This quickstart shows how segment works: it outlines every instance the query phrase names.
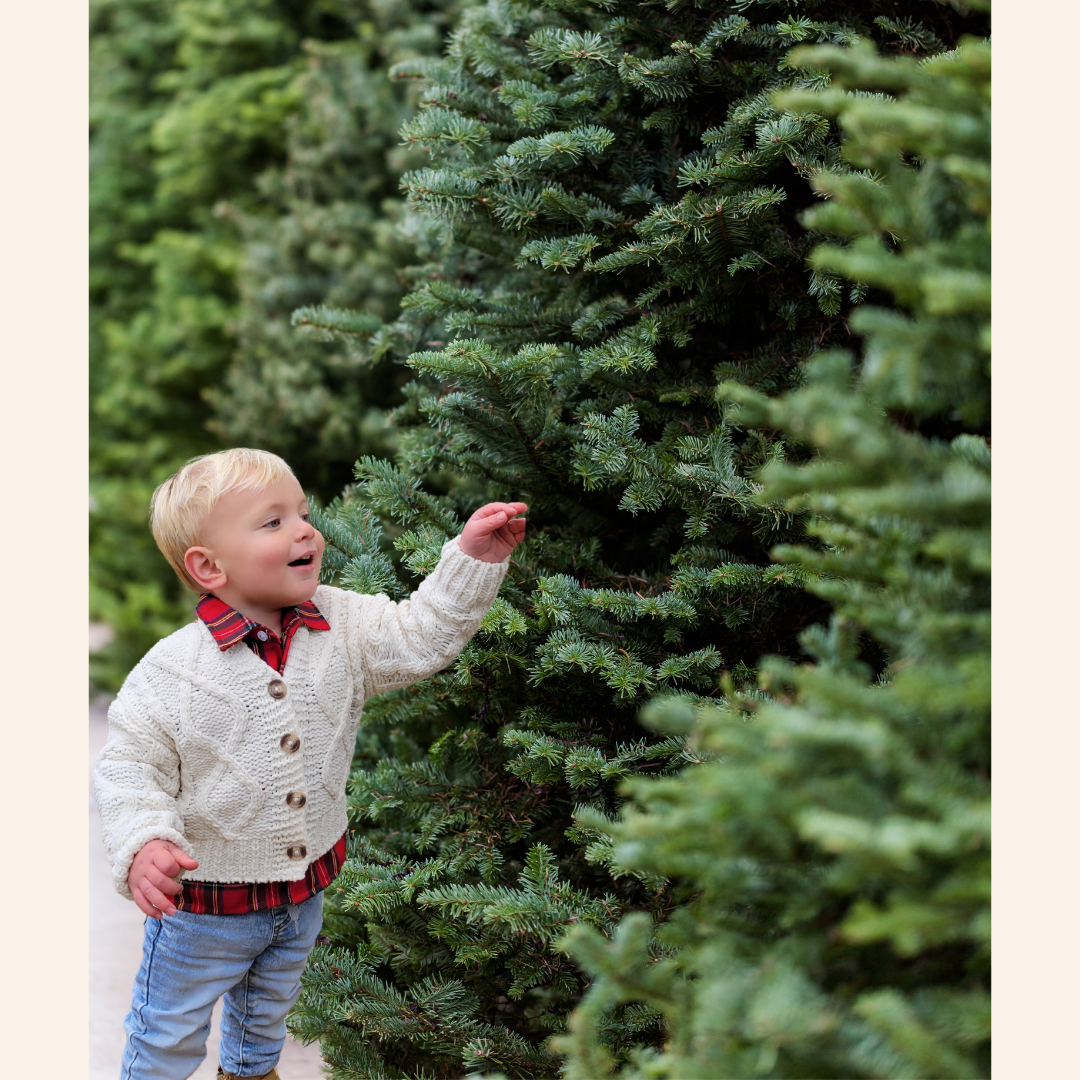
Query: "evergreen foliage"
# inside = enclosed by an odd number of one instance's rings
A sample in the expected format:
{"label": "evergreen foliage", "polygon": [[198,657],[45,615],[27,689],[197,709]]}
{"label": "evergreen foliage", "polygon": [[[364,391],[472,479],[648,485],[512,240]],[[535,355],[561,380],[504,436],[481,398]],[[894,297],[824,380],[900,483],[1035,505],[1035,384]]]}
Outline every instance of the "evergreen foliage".
{"label": "evergreen foliage", "polygon": [[[132,480],[143,464],[169,456],[168,440],[155,432],[162,400],[147,377],[138,377],[127,362],[117,378],[114,340],[150,301],[154,286],[142,264],[124,256],[137,246],[149,244],[159,226],[176,224],[156,211],[151,132],[168,103],[169,92],[158,87],[158,75],[173,65],[179,33],[169,6],[132,0],[97,0],[91,5],[90,74],[90,355],[89,386],[91,405],[90,617],[107,621],[122,637],[161,636],[175,628],[175,611],[162,591],[161,561],[146,528],[147,487]],[[135,416],[152,396],[158,406],[151,422],[136,423]]]}
{"label": "evergreen foliage", "polygon": [[[838,268],[804,264],[813,239],[798,216],[815,199],[808,181],[844,170],[839,139],[823,110],[775,104],[776,89],[808,92],[828,84],[825,70],[793,68],[785,59],[795,42],[876,40],[886,51],[940,51],[979,20],[938,5],[819,3],[810,18],[781,18],[770,4],[675,5],[553,0],[538,7],[504,0],[466,9],[443,60],[397,67],[424,78],[420,112],[404,126],[405,143],[428,151],[432,163],[404,177],[410,203],[446,241],[413,275],[400,320],[381,326],[331,305],[297,315],[371,358],[406,354],[416,377],[393,415],[398,445],[393,461],[367,454],[356,463],[356,484],[314,518],[328,540],[326,576],[352,588],[404,597],[471,512],[488,499],[524,499],[532,522],[495,606],[451,670],[367,703],[348,795],[354,832],[339,892],[328,900],[328,941],[314,953],[293,1028],[320,1043],[336,1077],[450,1077],[477,1070],[529,1077],[555,1075],[560,1059],[546,1044],[580,998],[588,978],[555,944],[576,923],[608,936],[626,913],[663,923],[687,897],[667,871],[618,865],[611,831],[626,777],[672,775],[714,753],[677,731],[649,734],[636,723],[640,707],[657,691],[675,692],[691,708],[724,701],[723,685],[756,699],[757,658],[768,652],[794,659],[821,653],[816,630],[829,605],[802,587],[823,572],[812,560],[772,562],[772,545],[805,540],[806,509],[761,497],[757,471],[771,462],[804,462],[814,446],[786,445],[775,419],[752,420],[716,397],[717,380],[737,383],[758,402],[801,385],[804,364],[822,345],[846,339],[849,305],[865,296],[863,277],[844,286]],[[605,1051],[618,1057],[665,1042],[661,1011],[638,998],[603,1018]],[[870,640],[843,660],[859,674],[881,654]]]}
{"label": "evergreen foliage", "polygon": [[[569,1054],[565,1077],[979,1077],[989,1076],[989,448],[984,437],[989,405],[989,46],[973,41],[924,63],[879,57],[870,45],[795,49],[790,63],[832,73],[827,90],[781,94],[778,107],[841,120],[849,169],[819,174],[813,185],[828,201],[805,214],[807,227],[845,240],[814,249],[812,266],[896,300],[895,309],[867,303],[851,313],[851,328],[862,337],[860,355],[832,349],[813,358],[803,387],[772,401],[731,381],[717,391],[732,424],[766,424],[816,452],[812,463],[768,465],[758,498],[809,516],[810,543],[777,549],[776,557],[809,575],[807,588],[833,604],[833,620],[802,635],[812,665],[773,657],[763,667],[760,691],[696,709],[684,698],[657,699],[644,714],[646,725],[670,735],[691,729],[690,746],[715,760],[664,779],[633,778],[625,785],[635,801],[616,824],[585,812],[578,821],[607,839],[616,872],[673,880],[693,899],[655,931],[646,913],[630,914],[607,937],[582,927],[562,943],[595,979],[557,1046]],[[630,1047],[642,1011],[664,1017],[663,1051]],[[879,678],[858,655],[859,634],[870,633],[889,660]]]}
{"label": "evergreen foliage", "polygon": [[[227,445],[256,445],[283,455],[312,491],[328,499],[350,479],[356,454],[390,455],[394,431],[384,423],[386,410],[400,403],[400,389],[409,373],[388,363],[373,367],[355,347],[397,313],[408,283],[401,269],[423,258],[424,230],[409,215],[397,190],[401,175],[420,155],[400,146],[398,131],[412,109],[413,82],[388,78],[391,64],[437,53],[456,3],[415,1],[403,4],[354,4],[355,36],[343,41],[305,43],[306,66],[292,85],[301,105],[289,124],[285,163],[260,174],[257,185],[269,208],[255,213],[231,206],[244,247],[238,278],[237,345],[224,378],[211,394],[214,416],[210,426]],[[343,347],[328,351],[319,318],[325,303],[348,311],[330,323]]]}
{"label": "evergreen foliage", "polygon": [[190,599],[154,546],[145,522],[152,487],[191,456],[239,442],[284,451],[325,498],[341,489],[357,449],[386,453],[387,436],[366,405],[393,403],[393,374],[365,375],[349,357],[314,355],[286,326],[290,309],[314,297],[367,306],[381,319],[395,312],[402,287],[392,268],[415,257],[414,246],[392,237],[394,183],[407,162],[387,151],[402,120],[407,88],[386,83],[387,62],[438,49],[445,3],[381,4],[355,0],[184,0],[173,5],[134,0],[92,0],[91,214],[91,615],[116,629],[117,640],[94,664],[95,681],[114,688],[151,643],[190,618]]}
{"label": "evergreen foliage", "polygon": [[192,455],[219,447],[206,426],[208,411],[202,392],[219,380],[234,347],[235,279],[242,252],[237,228],[217,211],[228,198],[254,211],[265,204],[251,180],[284,155],[285,119],[298,108],[292,81],[304,62],[299,50],[302,36],[341,37],[349,32],[342,4],[296,4],[282,0],[183,0],[171,5],[135,0],[94,0],[91,10],[91,259],[91,615],[115,629],[118,638],[95,665],[98,682],[115,686],[152,643],[190,617],[190,599],[154,547],[146,522],[152,488]]}

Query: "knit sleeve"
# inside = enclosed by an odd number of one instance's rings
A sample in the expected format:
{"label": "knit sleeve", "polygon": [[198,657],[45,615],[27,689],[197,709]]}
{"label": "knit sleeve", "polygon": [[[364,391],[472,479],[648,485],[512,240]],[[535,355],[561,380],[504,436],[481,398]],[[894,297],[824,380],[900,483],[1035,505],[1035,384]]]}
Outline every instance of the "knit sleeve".
{"label": "knit sleeve", "polygon": [[170,725],[162,706],[153,694],[138,666],[125,682],[109,711],[109,736],[96,761],[92,779],[92,793],[101,816],[104,845],[112,872],[114,888],[125,898],[133,899],[127,880],[133,858],[145,844],[154,839],[169,840],[192,856],[192,848],[183,835],[183,824],[176,801],[180,786],[180,760],[169,731]]}
{"label": "knit sleeve", "polygon": [[417,682],[450,665],[477,630],[482,619],[495,600],[509,562],[487,563],[462,553],[455,536],[443,546],[440,562],[408,599],[394,603],[385,595],[349,595],[347,642],[354,663],[362,669],[366,697]]}

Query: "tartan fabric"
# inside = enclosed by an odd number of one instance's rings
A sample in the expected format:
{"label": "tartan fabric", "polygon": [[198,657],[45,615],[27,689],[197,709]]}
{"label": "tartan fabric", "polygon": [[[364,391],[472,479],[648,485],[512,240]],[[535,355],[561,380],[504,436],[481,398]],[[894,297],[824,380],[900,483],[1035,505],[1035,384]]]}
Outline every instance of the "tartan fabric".
{"label": "tartan fabric", "polygon": [[222,652],[242,641],[279,674],[283,672],[292,640],[301,625],[305,625],[314,630],[330,630],[329,624],[311,600],[283,611],[281,638],[269,628],[256,623],[211,594],[203,594],[196,607],[199,619],[207,626]]}
{"label": "tartan fabric", "polygon": [[[183,880],[183,892],[175,902],[176,909],[195,914],[231,915],[261,911],[288,903],[298,904],[326,888],[339,872],[345,855],[345,837],[344,833],[333,848],[309,865],[304,877],[297,881],[250,883],[220,883]],[[283,672],[292,640],[300,626],[305,625],[314,630],[330,630],[329,624],[313,602],[309,601],[283,611],[281,638],[266,626],[258,624],[211,594],[202,594],[196,609],[199,619],[207,626],[222,652],[242,641],[279,674]]]}
{"label": "tartan fabric", "polygon": [[339,873],[345,856],[347,838],[344,834],[332,848],[308,867],[303,879],[296,881],[246,884],[242,883],[213,883],[182,880],[182,894],[175,900],[175,908],[194,914],[231,915],[255,912],[286,904],[298,904],[326,888]]}

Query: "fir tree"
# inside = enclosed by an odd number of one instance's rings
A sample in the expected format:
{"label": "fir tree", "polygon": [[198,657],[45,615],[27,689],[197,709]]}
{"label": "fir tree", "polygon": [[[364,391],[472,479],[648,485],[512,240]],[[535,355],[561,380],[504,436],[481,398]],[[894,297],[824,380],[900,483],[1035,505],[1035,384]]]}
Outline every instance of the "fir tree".
{"label": "fir tree", "polygon": [[[161,4],[128,0],[95,0],[90,9],[90,349],[89,388],[91,411],[90,617],[107,621],[119,631],[162,636],[174,629],[176,612],[157,584],[163,578],[159,558],[145,527],[148,489],[131,481],[141,462],[163,456],[162,439],[153,440],[152,426],[131,421],[131,398],[141,393],[137,380],[123,395],[116,395],[109,357],[118,328],[128,324],[149,301],[154,289],[142,266],[124,254],[149,242],[163,222],[154,205],[151,129],[168,104],[169,94],[158,86],[157,75],[174,63],[178,33],[171,11]],[[142,398],[153,392],[144,385]],[[127,575],[127,588],[119,583]]]}
{"label": "fir tree", "polygon": [[408,371],[390,364],[373,365],[350,344],[330,351],[323,344],[324,332],[297,333],[290,322],[293,310],[328,305],[347,308],[361,341],[397,313],[408,283],[402,269],[424,257],[425,223],[408,212],[398,190],[400,176],[423,156],[400,145],[399,129],[413,109],[414,81],[387,78],[391,64],[437,53],[456,4],[437,0],[390,5],[364,3],[355,5],[356,36],[339,42],[306,41],[306,67],[292,84],[300,105],[289,123],[286,161],[258,176],[258,186],[268,206],[253,212],[236,203],[226,211],[239,227],[244,252],[238,272],[237,346],[221,384],[210,391],[215,415],[209,426],[229,445],[256,445],[283,455],[311,490],[326,500],[342,490],[358,454],[391,455],[394,433],[384,422],[386,411],[401,402],[400,388],[408,379]]}
{"label": "fir tree", "polygon": [[307,64],[300,42],[307,36],[330,41],[351,36],[351,23],[364,9],[352,0],[299,4],[277,0],[183,0],[173,5],[134,0],[93,0],[91,7],[91,493],[90,536],[91,616],[112,625],[118,638],[93,666],[96,681],[114,688],[146,648],[190,618],[190,599],[154,546],[145,522],[152,488],[193,455],[218,448],[204,392],[221,381],[235,346],[241,237],[234,221],[220,213],[225,199],[247,214],[276,212],[254,180],[285,157],[286,122],[300,107],[294,81]]}
{"label": "fir tree", "polygon": [[[349,796],[354,829],[348,862],[326,921],[332,941],[314,954],[294,1026],[303,1037],[318,1037],[337,1077],[452,1076],[477,1069],[530,1077],[556,1074],[559,1059],[545,1044],[580,997],[588,978],[554,945],[572,924],[590,925],[606,936],[630,910],[661,922],[685,899],[663,874],[622,872],[605,825],[618,815],[625,777],[670,774],[707,757],[680,733],[649,734],[636,723],[640,706],[659,690],[675,691],[693,706],[723,700],[723,681],[748,692],[763,652],[801,658],[799,633],[823,619],[828,604],[800,588],[815,571],[768,557],[773,544],[805,538],[800,511],[758,499],[757,469],[774,460],[801,460],[770,422],[751,422],[714,398],[718,378],[768,396],[799,386],[804,363],[825,343],[846,338],[846,309],[865,292],[827,268],[806,270],[810,239],[797,214],[815,199],[808,181],[843,167],[836,130],[820,111],[776,106],[774,90],[821,88],[828,75],[786,63],[798,40],[851,43],[864,38],[919,55],[953,45],[960,30],[979,21],[946,9],[883,3],[858,8],[822,2],[809,17],[779,18],[768,4],[698,6],[551,1],[540,8],[504,1],[466,10],[443,62],[398,67],[425,77],[421,111],[403,129],[407,143],[429,150],[432,165],[404,178],[411,204],[444,228],[445,250],[419,269],[399,321],[376,330],[347,310],[305,311],[303,319],[375,356],[406,353],[418,377],[394,415],[399,446],[394,461],[361,458],[354,486],[316,518],[328,541],[326,574],[347,587],[403,597],[474,508],[491,498],[527,500],[533,522],[493,611],[450,671],[367,704]],[[664,1042],[659,1011],[630,1004],[607,1035],[616,1053]]]}
{"label": "fir tree", "polygon": [[[795,50],[791,64],[832,72],[828,90],[781,95],[778,105],[807,115],[839,117],[852,170],[821,173],[813,186],[830,201],[804,215],[808,227],[846,240],[814,249],[811,265],[895,300],[895,309],[866,303],[850,316],[860,352],[826,351],[811,361],[803,388],[772,401],[728,381],[717,390],[733,423],[766,424],[816,452],[812,463],[766,467],[759,501],[809,515],[809,544],[776,550],[783,564],[812,575],[807,587],[835,606],[831,625],[811,628],[802,639],[813,665],[773,657],[763,667],[760,691],[702,709],[676,696],[654,702],[643,719],[668,735],[692,728],[690,746],[714,760],[666,779],[631,779],[634,804],[613,827],[591,810],[578,819],[614,844],[611,860],[621,873],[673,881],[694,898],[655,932],[647,914],[627,915],[607,941],[595,931],[573,930],[564,944],[595,979],[562,1040],[568,1078],[628,1077],[989,1077],[989,449],[985,437],[989,399],[989,47],[971,41],[926,63],[881,59],[868,44]],[[642,1016],[660,1014],[667,1034],[662,1052],[629,1049]],[[879,677],[858,655],[859,634],[870,634],[888,660]]]}

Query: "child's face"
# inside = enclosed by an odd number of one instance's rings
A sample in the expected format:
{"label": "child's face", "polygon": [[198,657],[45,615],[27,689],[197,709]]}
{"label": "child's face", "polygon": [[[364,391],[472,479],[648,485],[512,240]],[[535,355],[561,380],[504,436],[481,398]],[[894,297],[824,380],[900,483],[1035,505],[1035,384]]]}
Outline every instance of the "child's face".
{"label": "child's face", "polygon": [[324,538],[308,521],[308,503],[297,480],[289,476],[261,490],[233,490],[222,496],[203,524],[203,548],[225,575],[225,585],[214,589],[218,597],[244,613],[274,610],[295,605],[311,599],[318,584],[321,561],[325,546]]}

